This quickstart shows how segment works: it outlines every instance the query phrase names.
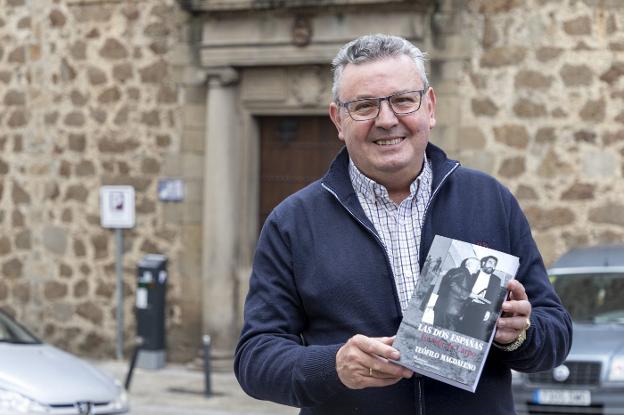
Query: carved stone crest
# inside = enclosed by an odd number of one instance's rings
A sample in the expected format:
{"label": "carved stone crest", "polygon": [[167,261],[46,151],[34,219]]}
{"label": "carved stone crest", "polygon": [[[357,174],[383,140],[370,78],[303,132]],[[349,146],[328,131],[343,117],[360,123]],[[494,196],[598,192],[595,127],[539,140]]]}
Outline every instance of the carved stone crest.
{"label": "carved stone crest", "polygon": [[294,21],[292,29],[292,40],[293,44],[299,47],[307,46],[310,42],[312,37],[313,32],[312,25],[309,18],[301,15],[296,15]]}
{"label": "carved stone crest", "polygon": [[319,66],[312,66],[294,70],[291,76],[290,88],[294,97],[301,106],[315,106],[324,105],[323,101],[325,98],[325,91],[327,87],[326,82],[328,81],[324,77]]}

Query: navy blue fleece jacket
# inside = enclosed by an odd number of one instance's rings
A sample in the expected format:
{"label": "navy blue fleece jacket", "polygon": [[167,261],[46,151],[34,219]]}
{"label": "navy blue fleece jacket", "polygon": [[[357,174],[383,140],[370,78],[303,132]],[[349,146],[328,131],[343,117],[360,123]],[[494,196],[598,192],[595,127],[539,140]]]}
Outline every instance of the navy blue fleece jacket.
{"label": "navy blue fleece jacket", "polygon": [[516,351],[506,352],[491,348],[477,389],[474,394],[428,378],[415,376],[388,387],[350,390],[339,381],[335,365],[337,351],[352,335],[391,336],[396,333],[402,317],[390,264],[379,237],[360,206],[348,176],[348,154],[345,149],[339,154],[324,177],[291,196],[274,209],[264,224],[257,246],[244,313],[245,322],[235,355],[235,373],[243,389],[252,396],[302,408],[301,414],[372,414],[412,415],[416,414],[491,415],[514,413],[511,391],[511,369],[527,372],[545,370],[560,364],[568,353],[571,342],[571,321],[551,286],[528,224],[515,199],[506,188],[488,175],[462,167],[450,159],[438,148],[429,143],[426,154],[433,164],[433,190],[422,233],[420,267],[436,234],[490,247],[520,257],[517,278],[524,286],[533,308],[527,339]]}

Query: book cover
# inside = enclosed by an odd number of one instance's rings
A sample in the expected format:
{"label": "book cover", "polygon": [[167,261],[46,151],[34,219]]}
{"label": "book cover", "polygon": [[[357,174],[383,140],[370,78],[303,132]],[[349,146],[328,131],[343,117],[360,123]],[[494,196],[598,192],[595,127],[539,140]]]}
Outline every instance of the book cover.
{"label": "book cover", "polygon": [[400,360],[395,362],[421,374],[469,391],[475,391],[494,336],[495,323],[501,312],[501,306],[507,295],[506,285],[516,274],[520,259],[506,253],[469,243],[436,235],[424,264],[421,274],[396,336],[394,345],[401,353]]}

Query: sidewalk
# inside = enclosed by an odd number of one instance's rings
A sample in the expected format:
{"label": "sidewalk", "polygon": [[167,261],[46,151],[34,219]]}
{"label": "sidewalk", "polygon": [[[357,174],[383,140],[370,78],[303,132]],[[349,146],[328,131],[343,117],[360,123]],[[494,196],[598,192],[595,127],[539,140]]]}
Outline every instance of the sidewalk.
{"label": "sidewalk", "polygon": [[[211,378],[212,390],[213,394],[210,398],[204,396],[204,373],[190,365],[168,364],[163,369],[155,370],[150,370],[135,368],[132,378],[129,393],[130,406],[132,415],[267,415],[293,415],[298,414],[298,409],[254,399],[248,396],[242,391],[230,369],[221,368],[213,371]],[[124,383],[128,369],[128,363],[123,361],[92,361],[94,365]]]}

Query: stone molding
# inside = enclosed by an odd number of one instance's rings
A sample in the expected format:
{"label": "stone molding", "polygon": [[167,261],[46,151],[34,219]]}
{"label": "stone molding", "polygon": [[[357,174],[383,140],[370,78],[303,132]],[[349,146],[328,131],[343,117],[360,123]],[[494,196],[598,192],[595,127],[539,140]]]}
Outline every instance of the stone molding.
{"label": "stone molding", "polygon": [[287,111],[294,112],[316,110],[320,112],[326,112],[331,98],[331,76],[329,68],[324,65],[311,65],[307,66],[300,66],[273,68],[247,68],[241,72],[241,99],[244,106],[249,110],[255,113],[272,113],[276,111]]}
{"label": "stone molding", "polygon": [[298,46],[297,24],[303,16],[293,13],[278,14],[261,12],[252,15],[246,14],[213,17],[209,16],[202,21],[202,37],[199,47],[199,60],[201,66],[248,66],[325,64],[329,63],[340,47],[349,41],[363,34],[388,31],[416,42],[421,41],[429,24],[427,14],[418,8],[407,10],[386,10],[381,12],[368,9],[355,14],[328,13],[304,16],[312,34],[306,46]]}
{"label": "stone molding", "polygon": [[123,2],[123,0],[68,0],[67,3],[70,6],[83,6],[90,5],[111,4],[118,4]]}
{"label": "stone molding", "polygon": [[[179,0],[186,8],[194,12],[256,10],[280,8],[302,8],[334,6],[371,5],[380,4],[388,5],[388,3],[399,4],[413,4],[415,1],[403,0]],[[421,3],[428,3],[431,1],[424,1]]]}

